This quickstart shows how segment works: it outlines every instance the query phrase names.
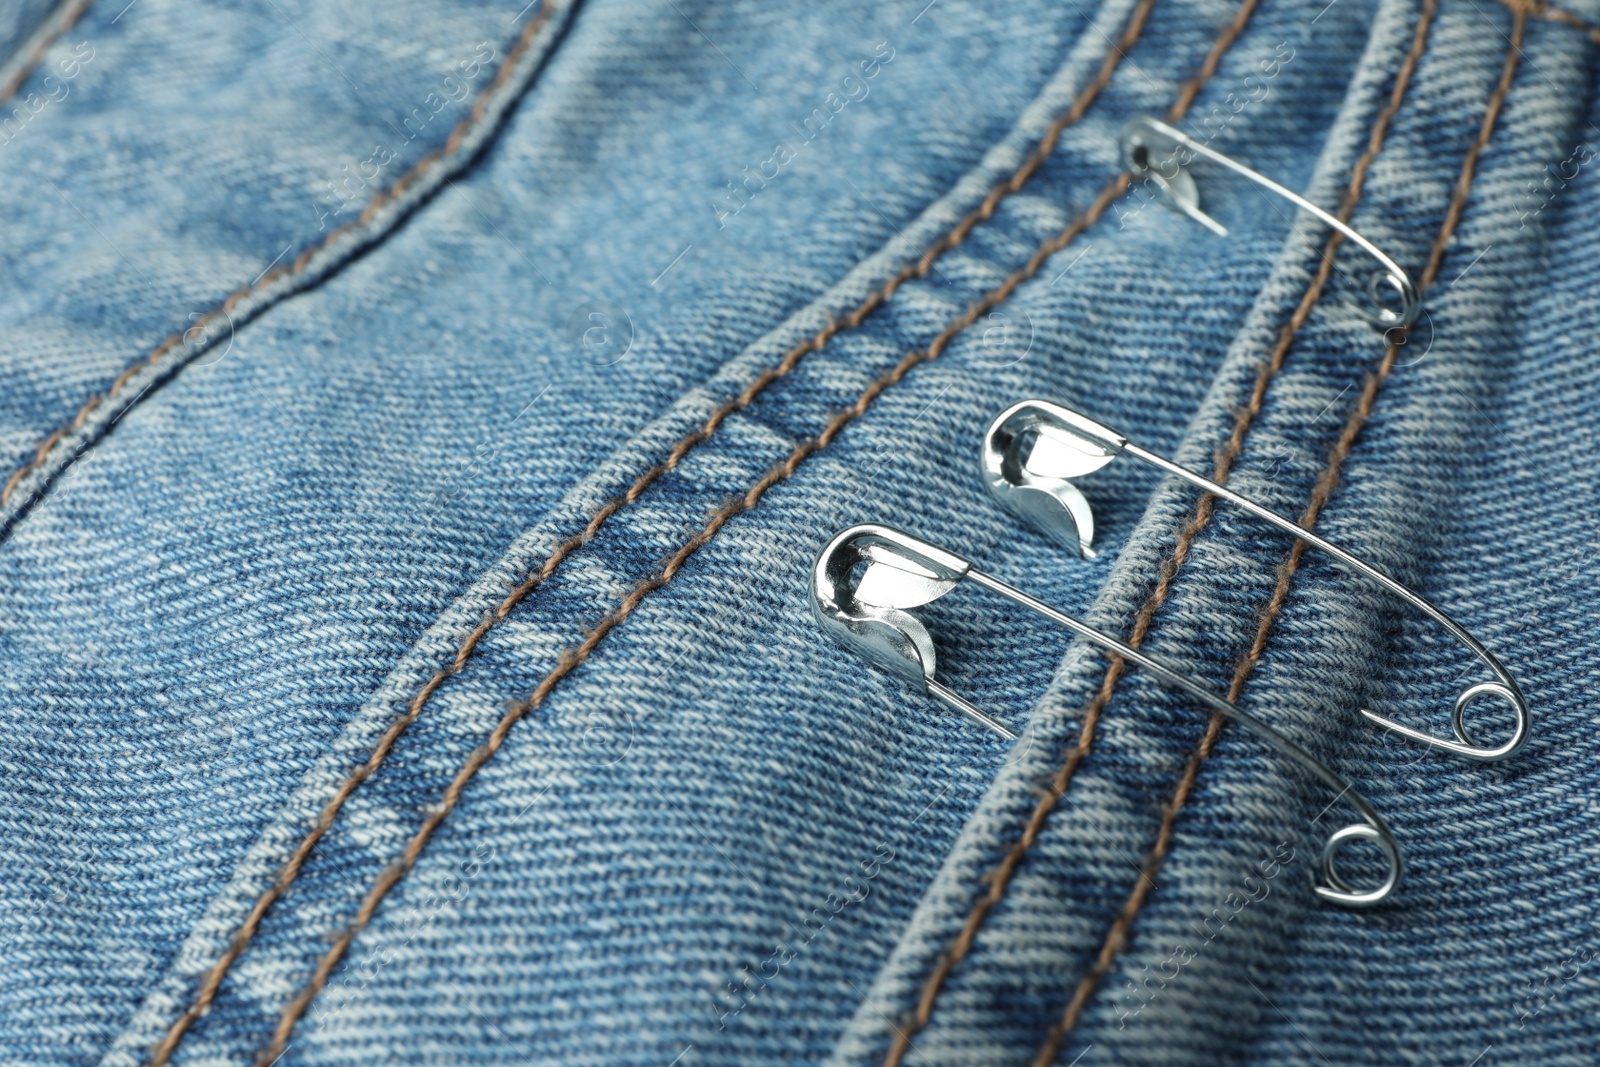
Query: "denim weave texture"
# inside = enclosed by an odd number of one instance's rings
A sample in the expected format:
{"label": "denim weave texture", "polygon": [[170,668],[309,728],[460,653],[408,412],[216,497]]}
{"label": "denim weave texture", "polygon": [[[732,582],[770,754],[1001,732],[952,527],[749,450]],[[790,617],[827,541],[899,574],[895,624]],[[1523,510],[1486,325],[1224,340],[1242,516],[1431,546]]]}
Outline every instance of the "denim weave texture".
{"label": "denim weave texture", "polygon": [[[0,480],[0,1064],[369,1064],[1590,1064],[1600,1048],[1600,745],[1594,740],[1600,265],[1595,88],[1600,4],[1524,7],[1484,0],[1108,0],[1103,5],[602,0],[344,4],[0,3],[0,209]],[[898,526],[1122,637],[1149,603],[1147,650],[1222,693],[1262,632],[1239,702],[1350,779],[1394,826],[1407,874],[1391,903],[1360,913],[1319,905],[1310,882],[1325,835],[1354,815],[1342,800],[1233,726],[1199,759],[1208,713],[1133,670],[1097,705],[1107,660],[1046,621],[974,586],[919,610],[939,644],[940,679],[1023,734],[1009,747],[827,641],[809,616],[807,570],[835,530],[868,520]],[[1469,765],[1374,730],[1359,706],[1441,734],[1476,665],[1444,632],[1313,551],[1286,570],[1291,541],[1226,504],[1185,534],[1196,491],[1125,458],[1082,482],[1096,509],[1098,560],[1076,560],[993,508],[977,478],[979,436],[994,413],[1028,396],[1066,403],[1206,475],[1232,433],[1228,486],[1291,517],[1317,500],[1316,528],[1436,602],[1506,661],[1530,699],[1534,737],[1512,761]],[[1362,314],[1369,260],[1347,242],[1318,281],[1327,229],[1218,166],[1191,167],[1218,237],[1124,179],[1119,132],[1136,115],[1155,115],[1332,210],[1363,173],[1350,222],[1427,286],[1422,317],[1394,349]],[[1089,747],[1019,854],[1013,851],[1088,724]],[[1311,291],[1280,367],[1260,369]]]}

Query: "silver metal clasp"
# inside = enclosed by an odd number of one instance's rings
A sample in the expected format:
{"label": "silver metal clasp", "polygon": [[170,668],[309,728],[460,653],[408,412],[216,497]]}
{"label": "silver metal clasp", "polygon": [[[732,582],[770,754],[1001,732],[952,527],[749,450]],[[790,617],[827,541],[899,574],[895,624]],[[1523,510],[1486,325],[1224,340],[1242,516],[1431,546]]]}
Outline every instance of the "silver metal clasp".
{"label": "silver metal clasp", "polygon": [[1368,276],[1366,286],[1371,303],[1360,311],[1381,329],[1409,326],[1421,312],[1420,294],[1407,273],[1396,262],[1348,224],[1293,191],[1201,143],[1169,125],[1151,117],[1137,117],[1124,126],[1121,139],[1125,161],[1132,174],[1159,187],[1172,207],[1221,236],[1227,236],[1228,229],[1201,209],[1199,190],[1187,167],[1197,157],[1216,163],[1285,199],[1343,235],[1378,263],[1379,269]]}

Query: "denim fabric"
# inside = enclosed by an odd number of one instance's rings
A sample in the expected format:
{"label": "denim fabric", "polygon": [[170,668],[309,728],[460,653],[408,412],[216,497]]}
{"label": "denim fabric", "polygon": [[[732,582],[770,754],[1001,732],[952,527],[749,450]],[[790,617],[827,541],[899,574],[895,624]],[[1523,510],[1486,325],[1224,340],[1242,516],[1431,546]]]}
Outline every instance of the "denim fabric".
{"label": "denim fabric", "polygon": [[44,29],[51,13],[58,5],[49,0],[19,0],[0,8],[0,58],[0,85],[7,84],[33,66],[32,45],[34,35]]}
{"label": "denim fabric", "polygon": [[[396,6],[342,17],[270,3],[241,13],[156,9],[133,18],[96,6],[65,32],[34,76],[60,85],[5,148],[10,157],[6,240],[23,253],[7,261],[7,283],[30,296],[7,307],[7,393],[14,397],[0,436],[20,464],[50,431],[69,421],[72,429],[8,494],[0,519],[4,524],[147,388],[188,359],[210,366],[233,350],[239,327],[261,308],[309,283],[386,231],[429,186],[421,181],[370,219],[361,216],[374,191],[441,148],[503,57],[517,28],[499,10],[468,3],[440,12]],[[107,388],[141,354],[167,348],[175,352]],[[318,249],[307,271],[277,279],[272,272]],[[257,281],[242,300],[223,299],[251,278]],[[136,203],[122,195],[132,183],[148,193]],[[516,78],[494,103],[502,108],[516,90]],[[257,103],[263,84],[274,87],[269,104]],[[470,160],[472,144],[445,163]],[[106,394],[92,409],[84,400]]]}
{"label": "denim fabric", "polygon": [[[1196,498],[1126,459],[1089,478],[1102,558],[1075,561],[993,509],[977,480],[978,437],[994,412],[1028,395],[1057,399],[1205,472],[1317,267],[1325,231],[1248,184],[1197,163],[1203,205],[1232,231],[1218,238],[1136,189],[1094,207],[1120,169],[1120,127],[1193,97],[1184,128],[1323,205],[1337,205],[1412,45],[1419,0],[1245,7],[1223,0],[850,5],[656,2],[208,6],[144,0],[91,7],[46,50],[20,95],[77,56],[82,70],[0,150],[4,239],[0,439],[11,477],[0,550],[0,1062],[146,1063],[328,803],[476,627],[489,626],[342,806],[172,1054],[180,1064],[253,1063],[343,930],[363,925],[291,1031],[278,1063],[880,1063],[1078,734],[1106,662],[1046,622],[973,588],[926,608],[945,682],[1021,731],[1009,748],[842,652],[816,631],[804,597],[811,558],[835,530],[861,520],[899,525],[1098,625],[1126,634]],[[1300,567],[1241,702],[1349,777],[1392,822],[1409,866],[1395,902],[1364,914],[1319,907],[1307,882],[1323,837],[1347,809],[1247,736],[1226,730],[1177,817],[1154,887],[1059,1050],[1044,1042],[1107,943],[1207,715],[1134,673],[1117,685],[1086,759],[912,1037],[907,1063],[1150,1063],[1591,1063],[1597,1028],[1593,702],[1594,315],[1600,300],[1591,165],[1595,42],[1579,26],[1528,17],[1519,63],[1419,321],[1357,435],[1319,527],[1437,601],[1507,660],[1534,704],[1535,738],[1509,763],[1471,766],[1383,737],[1354,714],[1363,703],[1439,733],[1473,665],[1433,627],[1313,553]],[[1505,62],[1513,14],[1500,4],[1448,0],[1373,163],[1352,223],[1420,275]],[[1250,426],[1229,484],[1292,516],[1303,508],[1385,345],[1360,313],[1362,256],[1347,245]],[[1145,647],[1224,690],[1272,594],[1287,540],[1224,505],[1189,547]],[[874,386],[1088,210],[1096,219],[926,363]],[[933,248],[946,249],[878,306],[774,377],[768,371]],[[1028,181],[981,206],[1074,106],[1082,110]],[[1220,924],[1204,922],[1270,860],[1269,893]],[[539,703],[497,740],[502,715],[537,692]],[[853,404],[859,417],[797,453]],[[546,578],[498,616],[509,589]]]}
{"label": "denim fabric", "polygon": [[[1399,709],[1405,721],[1443,732],[1449,699],[1474,677],[1472,661],[1382,593],[1318,563],[1307,565],[1245,703],[1345,771],[1395,823],[1410,864],[1399,898],[1381,917],[1330,912],[1314,905],[1305,885],[1322,838],[1309,825],[1334,798],[1288,788],[1294,774],[1249,739],[1226,736],[1175,826],[1175,843],[1126,950],[1060,1054],[1060,1062],[1473,1062],[1593,1062],[1592,991],[1570,975],[1600,947],[1590,909],[1574,895],[1592,837],[1580,828],[1530,855],[1526,836],[1560,824],[1538,807],[1539,778],[1561,795],[1583,794],[1586,758],[1565,743],[1593,695],[1594,664],[1581,633],[1529,622],[1580,609],[1571,586],[1594,568],[1583,528],[1592,477],[1545,468],[1511,427],[1544,437],[1552,422],[1589,426],[1594,407],[1580,387],[1529,406],[1514,402],[1506,385],[1549,359],[1586,375],[1589,361],[1575,351],[1532,353],[1529,318],[1544,289],[1565,306],[1595,294],[1543,244],[1548,227],[1581,227],[1579,196],[1551,198],[1543,172],[1589,141],[1592,64],[1582,36],[1534,24],[1522,70],[1474,184],[1475,195],[1414,338],[1354,455],[1324,528],[1423,591],[1521,665],[1536,704],[1537,742],[1506,766],[1469,767],[1385,740],[1350,714],[1360,698]],[[917,1048],[937,1062],[1027,1061],[1093,962],[1138,873],[1201,720],[1167,695],[1137,682],[1108,708],[1095,747],[963,970],[957,970]],[[1410,96],[1424,105],[1401,108],[1373,172],[1355,224],[1408,266],[1422,263],[1507,52],[1505,12],[1443,6]],[[841,1050],[853,1061],[881,1057],[890,1005],[904,1007],[983,889],[977,881],[1016,836],[1103,671],[1093,662],[1058,674],[1040,713],[1037,764],[1004,773],[971,826],[993,820],[953,849],[940,899],[929,898]],[[1350,315],[1325,306],[1300,332],[1230,483],[1254,498],[1296,515],[1383,344]],[[1222,687],[1253,635],[1286,545],[1257,522],[1224,508],[1194,548],[1148,646]],[[1306,279],[1318,241],[1291,242],[1217,377],[1180,455],[1205,471]],[[1413,5],[1388,5],[1374,22],[1372,41],[1318,169],[1330,204],[1412,39]],[[1157,495],[1110,576],[1096,609],[1125,627],[1194,499],[1192,488],[1174,484]],[[1267,899],[1235,913],[1247,879],[1277,857],[1280,842],[1293,852]],[[1550,577],[1540,582],[1494,580],[1514,558]],[[1519,554],[1507,542],[1532,511],[1544,513]],[[1517,488],[1495,456],[1503,447],[1523,467]]]}

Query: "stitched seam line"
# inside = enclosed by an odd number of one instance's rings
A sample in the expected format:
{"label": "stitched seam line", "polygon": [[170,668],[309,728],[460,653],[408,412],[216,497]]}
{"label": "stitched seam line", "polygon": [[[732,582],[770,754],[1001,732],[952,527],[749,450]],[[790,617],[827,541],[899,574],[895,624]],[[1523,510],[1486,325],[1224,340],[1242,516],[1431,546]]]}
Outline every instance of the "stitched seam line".
{"label": "stitched seam line", "polygon": [[[933,999],[938,993],[938,983],[970,951],[987,916],[1003,900],[1015,874],[1092,747],[1100,718],[1126,665],[1121,659],[1112,656],[1100,687],[1085,709],[1078,741],[1036,805],[1019,839],[999,865],[985,876],[990,891],[976,902],[961,932],[925,987],[918,1014],[931,1013]],[[1325,246],[1319,268],[1268,357],[1262,362],[1246,406],[1236,413],[1233,433],[1215,452],[1213,480],[1225,483],[1251,423],[1263,406],[1267,387],[1281,368],[1297,334],[1307,320],[1332,272],[1334,254],[1342,243],[1343,236],[1335,230]],[[1413,46],[1396,77],[1395,90],[1374,125],[1367,148],[1356,163],[1338,217],[1347,222],[1362,193],[1366,173],[1376,157],[1420,55],[1434,8],[1434,0],[1424,0],[1424,11]],[[1163,603],[1195,537],[1209,521],[1216,499],[1208,494],[1200,498],[1176,540],[1172,554],[1161,564],[1156,585],[1136,616],[1129,644],[1137,649],[1148,634],[1156,610]]]}
{"label": "stitched seam line", "polygon": [[150,1067],[162,1067],[185,1028],[208,1009],[229,968],[244,952],[268,909],[286,892],[351,795],[383,764],[401,734],[414,723],[439,686],[461,671],[483,637],[572,554],[593,539],[612,516],[635,501],[659,478],[674,469],[691,450],[711,437],[730,416],[748,407],[764,389],[788,374],[806,355],[822,349],[837,334],[858,327],[873,311],[885,304],[906,281],[926,276],[940,256],[961,244],[976,226],[991,217],[1001,201],[1020,190],[1053,152],[1062,131],[1080,120],[1110,80],[1122,56],[1136,41],[1156,0],[1142,0],[1130,16],[1121,38],[1108,54],[1096,78],[1077,94],[1067,110],[1050,123],[1036,148],[1009,178],[995,185],[976,209],[842,318],[832,319],[822,330],[792,347],[780,362],[764,371],[734,398],[715,409],[705,423],[676,442],[666,459],[640,474],[625,493],[599,509],[580,533],[559,544],[536,573],[519,585],[462,640],[452,661],[435,673],[413,697],[406,710],[381,736],[365,763],[355,768],[322,810],[316,822],[230,940],[230,946],[205,977],[195,1001],[159,1047]]}
{"label": "stitched seam line", "polygon": [[[1594,42],[1600,45],[1600,30],[1573,13],[1557,8],[1553,4],[1536,2],[1528,5],[1528,13],[1542,20],[1566,25],[1584,33]],[[1519,3],[1526,0],[1500,0],[1501,3],[1516,12],[1519,8]]]}
{"label": "stitched seam line", "polygon": [[[898,1067],[909,1048],[913,1037],[929,1024],[945,982],[956,966],[969,955],[979,931],[991,911],[1004,898],[1014,874],[1042,830],[1049,813],[1064,794],[1079,763],[1087,752],[1101,710],[1123,665],[1120,659],[1113,658],[1101,691],[1087,713],[1078,744],[1045,791],[1018,840],[999,865],[983,877],[990,890],[974,904],[959,934],[939,959],[923,984],[915,1010],[902,1027],[892,1027],[895,1035],[884,1060],[884,1067]],[[1200,75],[1183,88],[1167,119],[1172,122],[1182,117],[1220,61],[1222,54],[1242,31],[1256,4],[1243,4],[1233,22],[1215,42]],[[1341,235],[1336,232],[1327,246],[1314,283],[1319,291],[1330,275]],[[1302,302],[1278,346],[1285,354],[1294,333],[1309,315],[1311,300]],[[1349,216],[1365,175],[1367,160],[1357,167],[1341,218]],[[1137,648],[1149,623],[1144,619],[1130,643]],[[1158,587],[1165,597],[1164,584]],[[1258,393],[1265,385],[1258,382]]]}
{"label": "stitched seam line", "polygon": [[[962,930],[927,982],[916,1015],[920,1019],[930,1014],[944,977],[969,953],[987,916],[1004,898],[1015,873],[1037,839],[1054,808],[1067,791],[1074,774],[1091,749],[1101,715],[1126,664],[1113,656],[1098,691],[1085,710],[1079,739],[1032,812],[1020,838],[1000,864],[985,877],[990,891],[975,904]],[[1259,370],[1247,405],[1236,414],[1234,429],[1227,442],[1218,448],[1214,457],[1214,480],[1225,482],[1250,425],[1263,406],[1266,389],[1282,365],[1300,328],[1305,324],[1331,273],[1335,254],[1344,239],[1336,230],[1327,241],[1320,266],[1270,354]],[[1426,0],[1413,47],[1397,75],[1392,96],[1374,123],[1367,148],[1355,164],[1338,217],[1347,223],[1361,195],[1367,171],[1381,149],[1390,121],[1399,107],[1426,38],[1433,11],[1433,0]],[[1200,499],[1177,539],[1172,555],[1161,566],[1155,588],[1138,611],[1129,644],[1137,649],[1148,634],[1156,610],[1164,602],[1192,541],[1208,521],[1216,499],[1207,494]]]}
{"label": "stitched seam line", "polygon": [[[672,556],[660,574],[638,584],[612,612],[599,621],[576,648],[568,651],[525,701],[512,706],[486,741],[474,750],[396,862],[385,868],[374,882],[354,918],[319,961],[311,979],[283,1011],[271,1042],[258,1056],[257,1064],[266,1067],[282,1052],[293,1029],[353,941],[368,924],[385,895],[410,872],[435,829],[449,816],[466,785],[500,748],[513,725],[540,704],[565,676],[581,664],[612,629],[621,624],[645,598],[668,584],[693,554],[710,542],[730,519],[756,507],[765,492],[788,479],[807,458],[826,447],[847,425],[866,412],[876,398],[920,364],[938,358],[953,339],[983,315],[1008,299],[1019,285],[1035,276],[1044,263],[1097,221],[1113,201],[1129,189],[1132,176],[1125,171],[1102,188],[1090,207],[1058,234],[1042,243],[1026,263],[942,330],[926,348],[908,353],[894,368],[871,383],[851,406],[832,417],[817,438],[803,443],[744,494],[715,513],[704,527]],[[1199,85],[1186,85],[1168,118],[1178,120],[1198,91]],[[1211,77],[1220,58],[1220,50],[1214,47],[1196,81]],[[1241,31],[1248,16],[1243,14],[1224,35],[1228,44]],[[1241,10],[1251,11],[1260,0],[1246,0]]]}
{"label": "stitched seam line", "polygon": [[492,97],[500,90],[553,12],[553,0],[545,0],[521,33],[492,80],[476,97],[471,111],[452,128],[443,146],[429,151],[391,186],[375,195],[356,219],[330,230],[321,241],[304,249],[289,265],[271,268],[253,282],[236,290],[217,307],[195,319],[184,333],[170,335],[147,356],[124,369],[104,393],[92,395],[79,410],[70,423],[57,429],[39,445],[33,457],[11,474],[0,494],[0,508],[6,505],[22,480],[43,463],[58,441],[79,428],[101,404],[117,395],[135,373],[160,363],[189,333],[227,317],[242,300],[286,277],[298,275],[311,265],[318,252],[329,247],[347,234],[368,224],[381,209],[399,198],[436,165],[456,154],[465,135],[481,121]]}
{"label": "stitched seam line", "polygon": [[[326,247],[345,232],[366,224],[381,207],[398,197],[433,166],[454,153],[467,132],[481,120],[491,95],[500,89],[554,10],[552,0],[544,0],[538,12],[529,20],[489,84],[478,95],[469,114],[455,125],[442,147],[429,152],[387,190],[378,193],[355,220],[331,231],[322,242],[303,251],[289,267],[277,268],[230,296],[217,311],[209,312],[206,319],[229,312],[239,299],[251,292],[271,284],[278,276],[301,272],[319,247]],[[287,889],[290,880],[281,877],[260,898],[218,962],[205,975],[190,1007],[175,1021],[152,1051],[151,1067],[164,1067],[188,1028],[208,1010],[227,971],[242,952],[270,904]],[[101,401],[113,395],[126,379],[143,365],[153,364],[181,340],[181,335],[173,335],[144,361],[125,370],[104,396],[92,398],[79,413],[71,426],[57,431],[41,447],[36,458],[13,475],[4,492],[8,495],[24,475],[41,461],[57,439],[78,426]],[[371,760],[367,765],[357,769],[340,789],[347,794],[376,769]],[[299,850],[291,860],[297,870],[304,857]],[[325,829],[319,819],[317,837]],[[6,495],[0,495],[0,505],[5,504]]]}
{"label": "stitched seam line", "polygon": [[367,925],[384,895],[410,871],[432,833],[453,808],[464,786],[501,746],[512,725],[541,703],[558,682],[583,662],[609,632],[624,621],[645,598],[668,584],[692,555],[710,541],[730,519],[755,507],[766,491],[788,479],[807,458],[826,447],[851,422],[863,414],[875,399],[917,365],[938,358],[954,337],[1010,296],[1017,286],[1035,275],[1042,265],[1092,224],[1131,185],[1131,176],[1125,172],[1102,189],[1090,207],[1066,229],[1040,246],[1024,267],[1011,274],[1000,287],[970,305],[967,311],[943,330],[927,348],[910,352],[890,371],[874,380],[851,406],[833,417],[819,436],[796,447],[784,462],[772,469],[742,496],[718,510],[699,532],[677,550],[659,575],[639,583],[612,612],[599,621],[576,648],[568,651],[527,700],[511,707],[484,744],[476,747],[399,859],[384,870],[373,884],[350,926],[340,935],[320,961],[310,982],[284,1010],[271,1044],[258,1055],[257,1067],[267,1067],[281,1051],[295,1025],[357,934]]}
{"label": "stitched seam line", "polygon": [[46,52],[67,30],[71,28],[91,5],[94,0],[66,0],[50,17],[48,23],[33,35],[25,58],[20,66],[0,89],[0,106],[9,103],[26,80],[35,70]]}
{"label": "stitched seam line", "polygon": [[[1134,923],[1172,841],[1176,818],[1193,790],[1201,765],[1209,757],[1225,719],[1213,714],[1199,745],[1192,751],[1162,819],[1155,844],[1145,858],[1140,877],[1108,933],[1096,961],[1064,1009],[1061,1021],[1051,1030],[1034,1061],[1035,1067],[1049,1067],[1098,985],[1128,941]],[[1418,283],[1424,293],[1435,281],[1447,247],[1456,230],[1471,191],[1479,157],[1490,140],[1517,69],[1528,11],[1514,7],[1513,27],[1500,78],[1490,98],[1477,137],[1466,154],[1449,206]],[[1342,466],[1372,412],[1382,386],[1392,370],[1406,331],[1392,338],[1378,367],[1367,374],[1361,395],[1330,453],[1328,463],[1316,482],[1300,523],[1311,530],[1336,489]],[[1305,542],[1297,540],[1278,572],[1276,587],[1261,619],[1254,642],[1236,670],[1228,691],[1228,700],[1235,701],[1264,651],[1266,641],[1286,602],[1291,583],[1305,552]]]}
{"label": "stitched seam line", "polygon": [[[1113,656],[1096,695],[1086,707],[1078,740],[1031,814],[1022,835],[1001,863],[985,877],[990,891],[975,904],[964,927],[927,984],[917,1014],[930,1013],[940,980],[969,952],[988,914],[1003,900],[1017,869],[1039,836],[1051,812],[1065,794],[1078,767],[1089,754],[1102,713],[1126,664]],[[1283,364],[1299,329],[1304,325],[1330,277],[1335,255],[1344,237],[1335,230],[1325,246],[1317,273],[1282,331],[1270,357],[1262,363],[1246,406],[1236,414],[1234,429],[1227,442],[1217,449],[1214,459],[1214,480],[1225,482],[1233,462],[1241,452],[1248,427],[1263,406],[1267,388]],[[1367,171],[1380,150],[1390,122],[1402,100],[1432,16],[1433,0],[1425,0],[1424,12],[1413,47],[1396,78],[1395,90],[1375,123],[1366,149],[1356,163],[1338,217],[1347,222],[1361,196]],[[1172,555],[1161,564],[1156,586],[1137,614],[1129,644],[1137,649],[1147,635],[1156,611],[1163,602],[1194,538],[1209,520],[1216,498],[1203,495],[1178,536]]]}

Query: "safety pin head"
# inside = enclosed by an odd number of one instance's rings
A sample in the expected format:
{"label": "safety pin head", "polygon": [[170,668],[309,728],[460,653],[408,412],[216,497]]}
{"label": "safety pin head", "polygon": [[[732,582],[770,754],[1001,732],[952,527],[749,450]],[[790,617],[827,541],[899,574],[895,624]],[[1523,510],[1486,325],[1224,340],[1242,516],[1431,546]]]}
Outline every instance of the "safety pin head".
{"label": "safety pin head", "polygon": [[1135,177],[1157,185],[1171,206],[1223,237],[1228,229],[1200,209],[1198,188],[1186,168],[1195,157],[1203,157],[1230,170],[1308,212],[1358,246],[1377,263],[1378,269],[1367,275],[1366,286],[1370,304],[1355,309],[1381,330],[1409,326],[1421,314],[1421,296],[1408,274],[1374,244],[1349,225],[1293,191],[1154,118],[1139,115],[1125,125],[1120,138],[1126,166]]}
{"label": "safety pin head", "polygon": [[993,420],[983,438],[981,462],[984,483],[1001,508],[1028,523],[1065,548],[1093,559],[1094,518],[1089,500],[1071,480],[1107,466],[1122,450],[1127,440],[1105,426],[1070,409],[1035,398],[1010,406]]}
{"label": "safety pin head", "polygon": [[1126,123],[1121,135],[1121,145],[1126,166],[1135,177],[1152,182],[1164,193],[1168,204],[1175,209],[1205,226],[1219,236],[1228,236],[1228,231],[1225,226],[1201,210],[1198,186],[1185,167],[1193,153],[1186,153],[1182,138],[1173,136],[1169,128],[1141,116]]}
{"label": "safety pin head", "polygon": [[954,588],[971,569],[969,561],[886,526],[862,523],[839,532],[820,552],[811,571],[810,605],[815,621],[834,640],[919,691],[924,691],[937,666],[933,642],[924,624],[907,610],[934,601]]}

